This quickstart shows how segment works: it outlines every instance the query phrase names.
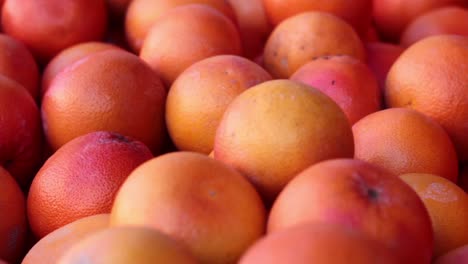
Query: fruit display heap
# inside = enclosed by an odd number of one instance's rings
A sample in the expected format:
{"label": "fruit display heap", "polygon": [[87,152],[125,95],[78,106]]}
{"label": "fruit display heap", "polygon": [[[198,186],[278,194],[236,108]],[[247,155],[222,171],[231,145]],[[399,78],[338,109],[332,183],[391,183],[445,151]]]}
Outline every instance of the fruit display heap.
{"label": "fruit display heap", "polygon": [[468,0],[329,0],[0,0],[0,264],[152,264],[156,263],[245,264],[295,263],[352,264],[457,264],[468,263],[468,59]]}

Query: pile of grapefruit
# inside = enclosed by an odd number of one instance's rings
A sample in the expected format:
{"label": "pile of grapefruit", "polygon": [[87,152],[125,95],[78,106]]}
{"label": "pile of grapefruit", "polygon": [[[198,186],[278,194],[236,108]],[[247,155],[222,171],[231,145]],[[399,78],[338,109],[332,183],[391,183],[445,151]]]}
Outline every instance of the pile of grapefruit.
{"label": "pile of grapefruit", "polygon": [[457,264],[468,263],[468,55],[468,0],[329,0],[2,0],[0,6],[0,264],[151,264],[155,263],[248,264],[290,263],[357,264]]}

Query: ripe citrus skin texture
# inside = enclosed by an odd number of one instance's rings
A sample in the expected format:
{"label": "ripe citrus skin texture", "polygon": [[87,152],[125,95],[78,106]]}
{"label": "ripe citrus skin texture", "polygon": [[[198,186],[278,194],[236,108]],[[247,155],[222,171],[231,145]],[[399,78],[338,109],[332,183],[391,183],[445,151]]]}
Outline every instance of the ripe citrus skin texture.
{"label": "ripe citrus skin texture", "polygon": [[426,116],[414,110],[407,108],[391,108],[370,114],[359,121],[352,126],[355,145],[355,158],[366,161],[380,167],[384,168],[397,175],[415,172],[436,174],[446,178],[454,183],[457,182],[458,172],[458,160],[454,145],[445,131],[438,123]]}
{"label": "ripe citrus skin texture", "polygon": [[352,125],[362,118],[369,114],[380,110],[382,103],[382,95],[375,76],[366,64],[350,56],[343,55],[339,56],[328,56],[320,57],[307,63],[297,70],[289,79],[304,83],[316,88],[328,95],[339,105],[346,115],[351,125]]}
{"label": "ripe citrus skin texture", "polygon": [[294,263],[298,264],[317,263],[340,264],[344,263],[355,264],[372,264],[377,263],[394,264],[401,263],[386,246],[379,242],[372,239],[366,235],[355,230],[338,225],[315,222],[302,224],[270,234],[257,241],[242,257],[239,264],[246,264],[267,263],[271,264]]}
{"label": "ripe citrus skin texture", "polygon": [[107,228],[109,224],[109,214],[98,214],[79,219],[60,228],[50,233],[35,244],[28,252],[21,263],[24,264],[51,263],[56,263],[63,254],[76,243],[85,237],[98,231]]}
{"label": "ripe citrus skin texture", "polygon": [[253,62],[240,56],[228,55],[220,55],[205,59],[192,65],[179,76],[170,88],[166,102],[166,124],[171,138],[179,150],[188,150],[208,154],[213,148],[215,133],[224,112],[232,100],[245,90],[251,87],[271,79],[270,74]]}
{"label": "ripe citrus skin texture", "polygon": [[231,6],[227,1],[223,0],[132,0],[125,17],[125,31],[128,42],[134,51],[138,53],[141,49],[145,38],[154,23],[171,9],[181,6],[191,4],[202,4],[213,8],[224,14],[228,18],[234,22],[236,21],[235,15]]}
{"label": "ripe citrus skin texture", "polygon": [[434,232],[435,243],[434,244],[434,257],[438,257],[448,252],[464,245],[468,244],[468,228],[465,221],[468,217],[468,196],[463,190],[454,183],[442,177],[433,174],[412,173],[399,176],[416,191],[428,210],[431,220]]}
{"label": "ripe citrus skin texture", "polygon": [[125,264],[134,263],[143,264],[166,263],[189,264],[196,264],[197,262],[180,243],[175,241],[171,238],[155,230],[141,227],[113,227],[94,233],[79,241],[58,260],[56,264],[79,264],[84,262],[91,263],[100,263]]}
{"label": "ripe citrus skin texture", "polygon": [[165,135],[164,113],[166,93],[160,78],[137,56],[122,50],[107,50],[90,55],[78,61],[57,75],[44,95],[42,103],[42,115],[44,131],[49,145],[55,150],[74,138],[95,131],[106,130],[115,132],[132,137],[143,142],[155,153],[160,153]]}
{"label": "ripe citrus skin texture", "polygon": [[119,226],[134,225],[150,227],[161,231],[182,242],[201,263],[234,263],[249,246],[264,233],[266,218],[265,209],[260,197],[250,183],[238,172],[220,162],[205,155],[191,152],[173,152],[155,158],[143,164],[133,171],[127,180],[122,186],[115,200],[111,215],[111,226]]}
{"label": "ripe citrus skin texture", "polygon": [[288,80],[275,80],[262,83],[247,90],[234,99],[225,112],[216,132],[214,148],[214,157],[240,171],[253,183],[266,201],[271,202],[286,184],[298,173],[314,163],[331,158],[352,157],[354,152],[352,134],[350,125],[344,113],[334,101],[318,90],[304,84]]}
{"label": "ripe citrus skin texture", "polygon": [[362,161],[351,159],[334,159],[321,162],[311,166],[297,175],[282,191],[273,205],[269,216],[267,228],[270,235],[298,224],[314,221],[337,224],[357,230],[386,245],[390,248],[394,255],[398,257],[402,263],[430,263],[433,250],[433,233],[428,212],[417,194],[397,176],[381,168]]}
{"label": "ripe citrus skin texture", "polygon": [[13,263],[19,260],[20,256],[22,253],[25,242],[26,232],[27,228],[26,209],[25,197],[20,188],[11,175],[4,169],[0,166],[0,214],[2,217],[0,220],[0,258]]}
{"label": "ripe citrus skin texture", "polygon": [[343,20],[331,14],[322,12],[311,11],[296,15],[285,20],[276,27],[270,35],[264,47],[264,64],[266,69],[276,78],[288,78],[300,67],[312,59],[327,55],[349,55],[361,60],[365,61],[365,51],[361,40],[352,27]]}
{"label": "ripe citrus skin texture", "polygon": [[40,75],[38,67],[31,53],[23,43],[5,34],[0,34],[0,73],[9,78],[16,81],[28,90],[28,91],[34,99],[37,99],[39,91],[39,79]]}
{"label": "ripe citrus skin texture", "polygon": [[37,238],[41,238],[53,231],[80,218],[91,215],[105,213],[110,213],[114,198],[118,190],[133,169],[153,157],[150,151],[143,143],[116,133],[102,131],[86,134],[71,141],[54,153],[45,163],[34,178],[30,188],[27,202],[28,206],[27,211],[31,229]]}
{"label": "ripe citrus skin texture", "polygon": [[140,52],[140,57],[149,64],[154,71],[160,76],[164,83],[168,86],[172,84],[179,74],[194,63],[201,60],[212,56],[225,54],[238,55],[242,55],[242,47],[239,33],[234,23],[219,11],[206,5],[196,4],[191,4],[174,8],[170,10],[153,24],[145,39]]}
{"label": "ripe citrus skin texture", "polygon": [[468,67],[468,36],[439,35],[426,38],[416,43],[405,50],[395,62],[389,71],[386,82],[385,100],[388,107],[408,107],[423,113],[442,125],[451,138],[457,150],[458,158],[463,161],[468,159],[468,128],[466,124],[468,116],[468,77],[467,71]]}
{"label": "ripe citrus skin texture", "polygon": [[34,100],[24,87],[8,78],[3,76],[0,76],[0,153],[0,164],[9,171],[23,189],[27,189],[32,178],[40,165],[41,159],[41,154],[43,141],[39,110]]}
{"label": "ripe citrus skin texture", "polygon": [[54,0],[38,0],[30,1],[5,0],[2,9],[1,21],[4,32],[25,43],[34,55],[40,62],[45,63],[63,49],[77,43],[82,42],[102,39],[107,27],[107,14],[106,5],[104,0],[76,0],[72,1]]}
{"label": "ripe citrus skin texture", "polygon": [[74,45],[63,50],[52,59],[47,65],[44,70],[42,75],[41,90],[41,97],[45,94],[55,76],[67,67],[72,65],[75,62],[93,53],[106,50],[119,48],[114,45],[101,42],[85,42]]}

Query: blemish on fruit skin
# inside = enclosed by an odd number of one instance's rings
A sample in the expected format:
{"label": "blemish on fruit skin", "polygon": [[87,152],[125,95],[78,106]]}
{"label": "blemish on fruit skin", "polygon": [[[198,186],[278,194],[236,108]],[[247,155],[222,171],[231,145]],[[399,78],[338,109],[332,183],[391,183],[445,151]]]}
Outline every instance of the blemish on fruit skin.
{"label": "blemish on fruit skin", "polygon": [[331,85],[335,85],[336,81],[334,80],[332,80]]}
{"label": "blemish on fruit skin", "polygon": [[439,183],[430,183],[426,188],[421,194],[422,199],[431,199],[439,202],[446,203],[453,202],[458,200],[458,195],[450,188],[445,184]]}
{"label": "blemish on fruit skin", "polygon": [[107,139],[111,140],[112,141],[116,141],[120,142],[129,143],[133,141],[131,140],[127,137],[118,133],[112,132],[111,132],[107,135]]}
{"label": "blemish on fruit skin", "polygon": [[209,190],[209,192],[208,192],[210,197],[215,197],[217,194],[218,193],[214,190]]}
{"label": "blemish on fruit skin", "polygon": [[288,59],[283,57],[280,62],[283,67],[288,68],[289,64],[288,63]]}

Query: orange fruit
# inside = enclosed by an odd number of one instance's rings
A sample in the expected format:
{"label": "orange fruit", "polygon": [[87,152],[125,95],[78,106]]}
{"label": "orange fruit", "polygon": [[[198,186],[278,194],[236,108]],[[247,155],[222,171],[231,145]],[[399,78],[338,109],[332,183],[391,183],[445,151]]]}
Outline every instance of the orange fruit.
{"label": "orange fruit", "polygon": [[17,82],[26,88],[35,100],[38,96],[39,91],[38,87],[39,75],[39,69],[32,55],[25,45],[21,42],[5,34],[0,34],[0,73],[9,78]]}
{"label": "orange fruit", "polygon": [[406,108],[391,108],[368,115],[352,126],[355,146],[355,158],[363,160],[386,169],[397,175],[408,173],[428,173],[437,174],[444,177],[453,182],[457,182],[458,172],[458,161],[455,148],[448,135],[440,125],[431,119],[416,111]]}
{"label": "orange fruit", "polygon": [[76,0],[72,1],[54,0],[21,1],[11,0],[5,0],[2,10],[1,18],[1,22],[4,32],[25,43],[39,61],[45,63],[56,54],[65,48],[77,43],[94,40],[98,40],[102,38],[105,32],[107,25],[107,14],[106,5],[104,0]]}
{"label": "orange fruit", "polygon": [[9,171],[23,189],[27,189],[32,178],[40,165],[42,153],[42,144],[43,144],[41,123],[39,110],[34,100],[25,88],[18,83],[2,75],[0,75],[0,153],[0,165]]}
{"label": "orange fruit", "polygon": [[433,264],[455,264],[466,263],[468,260],[468,244],[455,249],[454,249],[443,255],[437,258],[433,261]]}
{"label": "orange fruit", "polygon": [[468,65],[468,36],[440,35],[426,38],[407,48],[395,62],[389,72],[387,77],[385,94],[386,104],[390,107],[406,107],[414,109],[428,116],[441,124],[450,136],[457,150],[460,160],[468,160],[468,127],[466,123],[468,116],[468,77],[467,71]]}
{"label": "orange fruit", "polygon": [[43,97],[42,106],[42,115],[45,134],[50,146],[55,150],[74,138],[91,132],[103,130],[112,131],[134,138],[143,142],[155,153],[160,152],[165,134],[164,112],[166,92],[158,76],[137,56],[121,50],[108,50],[92,54],[76,62],[71,66],[60,72],[53,80]]}
{"label": "orange fruit", "polygon": [[337,55],[333,56],[328,56],[320,57],[309,62],[300,67],[289,79],[304,83],[318,89],[333,99],[339,105],[346,115],[351,125],[363,117],[380,109],[382,104],[382,97],[380,89],[378,86],[377,80],[373,73],[365,63],[346,55]]}
{"label": "orange fruit", "polygon": [[252,59],[263,53],[263,47],[272,29],[272,27],[269,22],[264,8],[262,0],[227,0],[230,4],[235,14],[237,23],[241,38],[244,54],[248,58]]}
{"label": "orange fruit", "polygon": [[27,203],[27,209],[30,226],[36,237],[41,238],[53,231],[80,218],[96,214],[109,213],[116,193],[131,171],[144,162],[152,158],[150,150],[142,143],[116,133],[102,131],[86,134],[71,141],[54,153],[45,163],[34,178],[29,191]]}
{"label": "orange fruit", "polygon": [[379,42],[365,42],[365,47],[367,55],[367,63],[369,67],[375,75],[378,81],[380,89],[384,92],[385,86],[385,82],[388,72],[393,64],[396,60],[401,54],[405,50],[401,46],[389,43]]}
{"label": "orange fruit", "polygon": [[136,52],[140,51],[146,36],[153,24],[161,17],[171,9],[180,6],[191,4],[201,4],[209,6],[216,9],[233,21],[235,21],[235,15],[228,1],[222,0],[133,0],[129,5],[125,20],[125,29],[128,42],[134,51]]}
{"label": "orange fruit", "polygon": [[165,13],[162,17],[155,22],[147,34],[140,52],[140,57],[149,64],[152,68],[162,79],[165,84],[170,86],[180,73],[194,63],[208,57],[225,54],[240,55],[242,51],[240,36],[235,24],[227,17],[217,10],[206,5],[198,4],[191,4],[174,8]]}
{"label": "orange fruit", "polygon": [[132,263],[145,264],[164,263],[193,264],[197,263],[193,256],[188,253],[186,249],[178,242],[156,230],[140,227],[113,227],[97,232],[79,241],[58,260],[57,264],[77,264],[82,263],[84,259],[90,263],[102,263],[125,264]]}
{"label": "orange fruit", "polygon": [[101,42],[84,42],[69,47],[63,50],[52,59],[43,70],[42,78],[41,91],[41,99],[49,87],[50,84],[57,74],[75,62],[91,54],[101,51],[118,48],[118,47],[114,45]]}
{"label": "orange fruit", "polygon": [[169,90],[166,102],[166,122],[169,134],[178,149],[209,153],[213,148],[215,133],[224,112],[231,101],[239,94],[250,87],[271,79],[270,75],[262,68],[253,62],[242,57],[231,55],[219,55],[199,61],[180,74]]}
{"label": "orange fruit", "polygon": [[316,222],[303,224],[275,232],[267,235],[255,243],[242,257],[239,264],[248,264],[267,263],[271,264],[290,263],[300,264],[315,263],[340,264],[345,263],[351,264],[380,263],[384,264],[400,263],[387,247],[382,244],[355,230],[338,225],[328,224]]}
{"label": "orange fruit", "polygon": [[334,101],[318,90],[304,84],[288,80],[272,80],[255,86],[243,92],[233,100],[226,110],[216,131],[214,150],[214,157],[240,171],[255,185],[267,202],[271,202],[286,184],[298,173],[312,164],[327,159],[343,157],[353,157],[353,141],[350,125],[344,113]]}
{"label": "orange fruit", "polygon": [[447,34],[454,34],[468,36],[468,13],[468,9],[457,6],[448,6],[446,7],[438,8],[423,14],[417,17],[406,27],[401,36],[400,43],[404,46],[409,46],[426,37],[434,35]]}
{"label": "orange fruit", "polygon": [[37,242],[28,252],[21,263],[24,264],[51,263],[56,263],[63,254],[76,243],[82,239],[100,230],[107,228],[109,224],[109,214],[99,214],[81,218],[68,224],[50,233]]}
{"label": "orange fruit", "polygon": [[12,176],[4,169],[0,166],[0,215],[4,216],[0,219],[0,258],[13,262],[18,261],[22,253],[25,242],[27,225],[26,214],[26,207],[24,195]]}
{"label": "orange fruit", "polygon": [[387,246],[393,255],[397,256],[401,263],[430,263],[433,247],[433,236],[430,219],[427,211],[419,197],[411,188],[395,175],[381,168],[362,161],[350,159],[335,159],[321,162],[311,166],[297,175],[282,191],[273,205],[268,220],[268,234],[272,234],[289,227],[313,221],[341,225],[366,234],[371,238]]}
{"label": "orange fruit", "polygon": [[297,14],[309,11],[320,11],[329,13],[338,16],[354,27],[359,33],[365,33],[367,28],[371,21],[371,16],[372,0],[357,0],[353,1],[341,0],[317,1],[303,0],[288,1],[280,0],[263,0],[266,12],[272,24],[276,25],[288,18]]}
{"label": "orange fruit", "polygon": [[413,173],[409,174],[404,174],[400,176],[404,181],[416,191],[428,210],[431,220],[434,233],[434,256],[438,257],[458,247],[468,244],[468,228],[465,219],[468,219],[468,197],[465,192],[454,183],[442,177],[432,174]]}
{"label": "orange fruit", "polygon": [[321,56],[328,55],[349,55],[364,61],[365,57],[365,51],[362,43],[359,37],[352,27],[343,20],[329,13],[312,11],[299,14],[289,18],[277,25],[269,37],[265,45],[264,54],[264,64],[266,69],[276,78],[288,78],[300,67],[309,61]]}
{"label": "orange fruit", "polygon": [[380,34],[387,40],[398,41],[401,34],[407,25],[418,16],[431,10],[441,7],[451,5],[458,5],[468,7],[466,0],[415,0],[411,1],[391,0],[373,0],[372,13],[373,20]]}
{"label": "orange fruit", "polygon": [[265,225],[266,213],[260,198],[254,188],[240,173],[217,161],[202,154],[187,152],[173,152],[153,159],[136,168],[122,186],[116,198],[111,214],[111,226],[120,226],[133,225],[150,227],[159,230],[177,240],[187,247],[192,254],[202,263],[234,263],[251,244],[263,234]]}

